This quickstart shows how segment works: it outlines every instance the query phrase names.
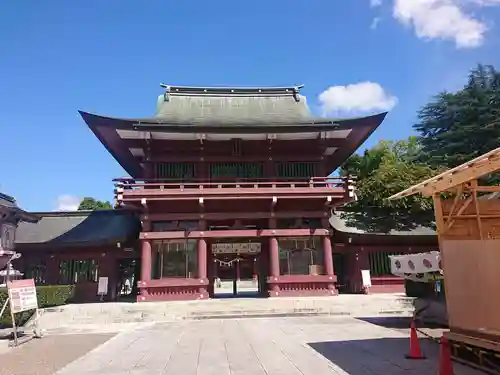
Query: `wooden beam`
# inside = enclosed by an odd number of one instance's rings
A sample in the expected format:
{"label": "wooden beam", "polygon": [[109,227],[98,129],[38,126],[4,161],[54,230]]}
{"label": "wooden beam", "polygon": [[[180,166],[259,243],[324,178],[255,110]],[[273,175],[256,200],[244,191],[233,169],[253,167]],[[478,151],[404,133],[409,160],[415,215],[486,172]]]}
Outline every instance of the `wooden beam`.
{"label": "wooden beam", "polygon": [[456,206],[460,200],[461,197],[463,192],[463,185],[460,185],[457,190],[456,194],[454,198],[453,204],[448,215],[446,219],[446,222],[450,222],[450,220],[456,207]]}
{"label": "wooden beam", "polygon": [[[460,208],[456,215],[456,216],[460,216],[463,213],[473,200],[473,198],[471,194],[464,202],[464,203]],[[453,225],[454,224],[456,219],[452,219],[451,222],[448,222],[447,225],[446,231],[450,229]]]}
{"label": "wooden beam", "polygon": [[[154,163],[194,163],[199,161],[202,157],[201,155],[192,154],[186,155],[174,151],[169,153],[156,154],[150,158],[149,162]],[[322,155],[316,152],[311,154],[304,154],[300,153],[293,155],[292,154],[276,155],[272,156],[275,161],[282,162],[303,162],[320,163]],[[268,157],[260,155],[243,155],[238,157],[238,162],[264,163]],[[203,160],[205,163],[228,163],[228,156],[203,156]]]}
{"label": "wooden beam", "polygon": [[424,195],[431,196],[435,193],[447,191],[452,188],[496,171],[500,169],[500,148],[497,148],[472,160],[413,186],[398,193],[388,198],[389,200],[398,199],[418,193],[423,193]]}
{"label": "wooden beam", "polygon": [[477,180],[473,180],[472,182],[471,180],[471,188],[473,189],[472,194],[474,204],[475,208],[475,213],[479,234],[480,239],[483,240],[483,233],[481,219],[479,209],[479,205],[477,197],[477,193],[475,189],[476,186],[477,188]]}
{"label": "wooden beam", "polygon": [[500,186],[478,186],[474,188],[475,191],[480,192],[487,192],[489,193],[500,192]]}
{"label": "wooden beam", "polygon": [[298,217],[307,218],[324,218],[328,213],[324,211],[288,211],[284,212],[234,212],[190,213],[150,213],[141,215],[141,220],[161,221],[184,220],[198,220],[202,218],[206,220],[213,220],[240,219],[244,220],[249,219],[267,219],[272,217],[281,218],[294,218]]}
{"label": "wooden beam", "polygon": [[152,232],[141,232],[139,237],[140,239],[157,240],[184,239],[213,238],[248,238],[271,237],[300,237],[321,236],[325,236],[329,235],[329,229],[264,229],[262,230],[225,230],[203,231],[190,231],[192,232],[180,231]]}
{"label": "wooden beam", "polygon": [[435,214],[436,222],[438,237],[446,232],[446,230],[443,213],[442,204],[441,198],[439,194],[434,194],[433,197],[434,208]]}
{"label": "wooden beam", "polygon": [[[272,203],[272,196],[266,195],[261,196],[247,195],[239,195],[234,193],[228,196],[220,195],[211,195],[203,197],[204,201],[226,201],[238,199],[239,200],[249,200],[251,199],[268,200]],[[159,201],[199,201],[200,196],[190,196],[184,197],[180,195],[172,195],[166,194],[163,196],[159,194],[158,195],[148,194],[148,202]],[[278,200],[301,200],[312,199],[324,201],[326,198],[326,193],[322,194],[314,195],[275,195]],[[330,194],[332,197],[332,205],[338,205],[346,202],[344,195],[336,194]],[[140,203],[143,198],[123,196],[120,200],[123,203]]]}

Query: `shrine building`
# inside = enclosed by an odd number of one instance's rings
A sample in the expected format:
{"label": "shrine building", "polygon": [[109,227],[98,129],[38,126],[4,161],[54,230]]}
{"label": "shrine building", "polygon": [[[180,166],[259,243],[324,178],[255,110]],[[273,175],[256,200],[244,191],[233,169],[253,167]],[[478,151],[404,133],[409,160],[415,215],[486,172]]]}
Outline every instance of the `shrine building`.
{"label": "shrine building", "polygon": [[316,117],[309,110],[305,97],[300,94],[301,87],[224,88],[218,87],[188,87],[163,85],[165,91],[158,98],[156,115],[148,118],[114,118],[80,111],[85,122],[104,146],[131,177],[115,179],[116,208],[137,212],[142,223],[140,235],[140,269],[138,301],[204,299],[215,297],[215,280],[231,277],[235,279],[250,278],[257,283],[258,294],[262,296],[332,296],[337,294],[329,221],[332,209],[354,200],[353,181],[329,176],[359,147],[382,122],[386,113],[366,117],[343,119]]}

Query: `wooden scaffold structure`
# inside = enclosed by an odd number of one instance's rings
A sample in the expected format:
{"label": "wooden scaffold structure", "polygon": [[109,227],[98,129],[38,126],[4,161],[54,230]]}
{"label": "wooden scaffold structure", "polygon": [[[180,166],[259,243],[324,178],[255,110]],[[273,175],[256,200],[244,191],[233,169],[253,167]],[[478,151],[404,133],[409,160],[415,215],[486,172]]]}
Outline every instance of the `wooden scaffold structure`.
{"label": "wooden scaffold structure", "polygon": [[393,195],[388,199],[393,200],[419,194],[433,198],[437,232],[439,241],[446,296],[446,301],[450,331],[445,334],[453,346],[452,352],[455,359],[480,368],[494,374],[500,374],[500,298],[500,221],[500,186],[488,186],[480,185],[480,180],[500,170],[500,147],[472,160]]}

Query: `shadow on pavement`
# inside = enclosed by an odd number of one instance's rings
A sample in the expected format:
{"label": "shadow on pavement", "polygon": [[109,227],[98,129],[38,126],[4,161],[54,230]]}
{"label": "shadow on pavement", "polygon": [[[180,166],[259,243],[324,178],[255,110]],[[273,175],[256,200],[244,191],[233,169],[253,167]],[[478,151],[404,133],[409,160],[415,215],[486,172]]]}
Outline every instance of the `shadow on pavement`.
{"label": "shadow on pavement", "polygon": [[[377,339],[342,341],[332,341],[307,343],[311,348],[347,373],[353,375],[384,374],[389,374],[393,375],[400,374],[424,375],[437,374],[438,366],[439,346],[429,340],[420,340],[421,348],[427,359],[421,360],[411,360],[404,358],[409,349],[409,340],[405,338],[381,338]],[[459,366],[455,365],[457,371],[456,375],[469,373]]]}
{"label": "shadow on pavement", "polygon": [[230,298],[258,298],[262,297],[259,293],[258,291],[240,291],[235,295],[231,292],[217,292],[217,290],[214,294],[214,298],[225,298],[223,299]]}
{"label": "shadow on pavement", "polygon": [[[409,329],[411,322],[411,317],[405,317],[393,316],[391,317],[377,317],[355,318],[358,320],[373,324],[379,326],[386,328],[399,330],[402,329]],[[425,328],[432,329],[445,328],[447,327],[438,324],[426,323],[416,321],[415,323],[417,328]]]}

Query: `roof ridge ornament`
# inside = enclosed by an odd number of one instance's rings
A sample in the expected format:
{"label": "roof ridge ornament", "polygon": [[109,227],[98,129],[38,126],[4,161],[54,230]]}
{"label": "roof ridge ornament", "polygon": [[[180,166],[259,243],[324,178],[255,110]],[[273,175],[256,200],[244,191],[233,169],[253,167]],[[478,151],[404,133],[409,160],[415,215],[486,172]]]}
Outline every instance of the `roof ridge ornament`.
{"label": "roof ridge ornament", "polygon": [[169,101],[169,95],[171,88],[171,86],[169,85],[163,84],[165,83],[160,83],[160,87],[161,87],[165,89],[164,96],[164,101],[167,102]]}
{"label": "roof ridge ornament", "polygon": [[171,85],[160,83],[160,86],[166,90],[164,95],[165,101],[169,101],[169,97],[173,95],[190,96],[206,96],[204,95],[213,96],[255,96],[267,95],[278,96],[293,96],[296,101],[300,102],[300,89],[304,87],[304,85],[286,86],[269,86],[265,87],[239,86],[193,86]]}

